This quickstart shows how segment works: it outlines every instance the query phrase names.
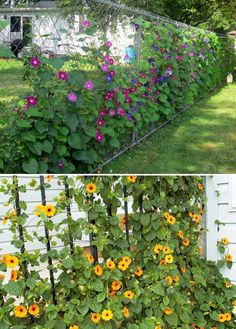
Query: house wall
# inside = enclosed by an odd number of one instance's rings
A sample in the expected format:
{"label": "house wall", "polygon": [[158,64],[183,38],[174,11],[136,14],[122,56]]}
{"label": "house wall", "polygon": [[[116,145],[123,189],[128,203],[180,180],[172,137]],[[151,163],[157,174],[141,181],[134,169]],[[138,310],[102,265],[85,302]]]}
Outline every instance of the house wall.
{"label": "house wall", "polygon": [[[56,54],[61,55],[78,52],[82,54],[86,54],[83,49],[83,46],[93,44],[98,45],[98,34],[92,37],[89,37],[83,34],[82,23],[84,17],[76,14],[73,26],[69,26],[69,22],[59,14],[53,11],[51,12],[42,12],[36,13],[28,10],[24,12],[23,10],[15,10],[10,12],[0,13],[0,20],[4,19],[4,14],[9,22],[10,22],[10,16],[32,17],[32,32],[34,35],[33,42],[40,47],[42,51],[49,50]],[[113,45],[112,51],[114,56],[123,58],[125,48],[132,44],[133,46],[135,42],[135,32],[129,20],[124,22],[118,22],[115,29],[108,29],[107,34],[107,39],[112,41]],[[15,38],[23,37],[21,35],[14,36],[10,31],[10,24],[9,26],[0,32],[0,45],[11,41]],[[86,38],[86,41],[80,41],[79,38]]]}
{"label": "house wall", "polygon": [[[207,229],[208,229],[206,242],[207,258],[215,261],[219,260],[223,257],[216,248],[217,241],[224,237],[229,238],[229,243],[227,253],[233,254],[233,265],[231,270],[226,268],[222,269],[222,273],[236,284],[236,175],[215,175],[207,177],[206,184],[207,195],[208,199],[207,206]],[[219,223],[215,223],[216,219]]]}

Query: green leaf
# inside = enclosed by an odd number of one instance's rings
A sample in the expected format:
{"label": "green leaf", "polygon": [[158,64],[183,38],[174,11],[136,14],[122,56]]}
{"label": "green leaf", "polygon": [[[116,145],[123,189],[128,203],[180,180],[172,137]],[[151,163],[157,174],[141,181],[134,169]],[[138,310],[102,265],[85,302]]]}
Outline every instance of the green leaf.
{"label": "green leaf", "polygon": [[31,126],[31,122],[27,120],[17,120],[17,122],[16,122],[18,127],[21,128],[30,128]]}
{"label": "green leaf", "polygon": [[22,289],[22,288],[18,282],[10,281],[8,281],[10,282],[3,287],[6,293],[12,296],[17,296],[21,295]]}
{"label": "green leaf", "polygon": [[22,167],[24,171],[25,172],[31,174],[36,174],[38,171],[38,163],[34,158],[30,158],[28,162],[23,162]]}
{"label": "green leaf", "polygon": [[97,279],[96,280],[91,283],[93,284],[91,284],[95,291],[100,292],[102,292],[104,288],[103,282],[101,280]]}
{"label": "green leaf", "polygon": [[93,127],[86,127],[84,130],[85,134],[87,135],[95,138],[96,136],[96,129]]}
{"label": "green leaf", "polygon": [[68,137],[68,144],[74,149],[83,149],[84,146],[80,135],[79,133],[74,133]]}
{"label": "green leaf", "polygon": [[47,153],[49,154],[51,153],[53,149],[53,145],[47,140],[44,140],[42,147],[42,150]]}
{"label": "green leaf", "polygon": [[42,121],[38,121],[35,123],[35,127],[37,131],[41,134],[42,134],[47,131],[48,131],[48,129],[49,123],[47,122]]}
{"label": "green leaf", "polygon": [[141,214],[140,219],[141,224],[145,227],[147,227],[150,223],[150,215],[148,214]]}
{"label": "green leaf", "polygon": [[176,327],[177,327],[178,321],[178,319],[177,314],[173,313],[169,315],[167,315],[165,317],[166,321],[170,324],[169,325]]}
{"label": "green leaf", "polygon": [[158,295],[163,296],[165,295],[165,291],[163,286],[161,282],[157,282],[154,286],[153,284],[152,291]]}

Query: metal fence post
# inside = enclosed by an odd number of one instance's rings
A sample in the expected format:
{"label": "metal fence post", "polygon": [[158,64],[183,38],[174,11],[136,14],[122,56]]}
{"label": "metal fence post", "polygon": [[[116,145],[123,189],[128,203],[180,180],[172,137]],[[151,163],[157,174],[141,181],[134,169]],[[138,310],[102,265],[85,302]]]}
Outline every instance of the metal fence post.
{"label": "metal fence post", "polygon": [[[16,216],[19,217],[21,216],[21,211],[19,194],[18,177],[14,175],[13,178],[13,183],[15,186],[14,195],[16,212]],[[22,245],[20,249],[21,255],[24,256],[26,250],[25,245],[24,231],[22,225],[18,223],[18,227],[19,237],[22,243]],[[29,274],[28,271],[28,265],[26,261],[23,261],[21,265],[20,263],[20,269],[26,279],[27,279]]]}
{"label": "metal fence post", "polygon": [[125,185],[123,186],[124,200],[125,217],[126,220],[125,221],[126,237],[129,247],[130,250],[130,240],[129,225],[129,221],[128,206],[128,202],[127,197],[128,199],[127,186]]}
{"label": "metal fence post", "polygon": [[[93,243],[95,235],[92,231],[89,236],[90,244],[90,251],[92,256],[93,256],[95,264],[96,263],[98,263],[98,252],[97,247],[93,245]],[[88,213],[88,222],[92,224],[93,225],[97,224],[96,223],[95,220],[90,220],[90,214],[91,210],[89,210]],[[87,201],[91,203],[92,206],[94,199],[93,195],[89,196],[91,197],[87,197]]]}
{"label": "metal fence post", "polygon": [[[48,255],[48,259],[49,271],[51,286],[51,290],[53,302],[56,306],[57,303],[56,298],[55,286],[55,282],[53,268],[53,264],[51,256]],[[41,175],[40,178],[40,185],[42,204],[44,206],[46,206],[46,196],[44,184],[44,176]],[[48,254],[51,250],[51,246],[49,232],[47,228],[45,223],[44,222],[44,226],[46,241],[47,252]]]}
{"label": "metal fence post", "polygon": [[[71,233],[71,228],[69,222],[68,224],[69,240],[70,247],[70,251],[71,255],[74,255],[75,248],[74,245],[73,237]],[[71,201],[71,199],[69,191],[69,187],[67,182],[68,176],[66,176],[64,180],[65,192],[67,198],[67,202],[70,198]],[[71,219],[72,217],[71,211],[71,207],[69,203],[68,203],[66,207],[67,217],[67,218]]]}

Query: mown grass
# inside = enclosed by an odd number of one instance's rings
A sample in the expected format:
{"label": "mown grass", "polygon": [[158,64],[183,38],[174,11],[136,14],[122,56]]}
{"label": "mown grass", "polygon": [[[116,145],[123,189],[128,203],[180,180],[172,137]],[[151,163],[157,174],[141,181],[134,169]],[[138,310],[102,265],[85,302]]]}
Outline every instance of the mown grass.
{"label": "mown grass", "polygon": [[236,163],[235,159],[236,149],[236,84],[232,84],[225,87],[214,95],[202,101],[180,116],[169,125],[157,132],[139,146],[115,160],[104,168],[103,173],[134,173],[141,174],[168,173],[172,174],[181,173],[189,174],[193,173],[236,173]]}

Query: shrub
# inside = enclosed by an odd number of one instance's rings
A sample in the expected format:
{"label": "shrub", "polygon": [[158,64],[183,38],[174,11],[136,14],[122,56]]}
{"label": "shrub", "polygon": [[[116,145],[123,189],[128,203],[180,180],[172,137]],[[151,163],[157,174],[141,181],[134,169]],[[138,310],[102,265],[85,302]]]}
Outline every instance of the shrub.
{"label": "shrub", "polygon": [[[205,260],[199,253],[199,246],[203,230],[200,223],[205,201],[202,179],[198,177],[132,177],[59,178],[59,184],[67,184],[69,188],[56,197],[53,204],[39,205],[36,210],[36,226],[45,226],[48,233],[45,238],[36,231],[31,231],[25,226],[28,216],[26,204],[17,198],[17,191],[26,192],[26,186],[18,186],[16,178],[13,185],[4,180],[1,190],[12,194],[8,205],[17,201],[21,208],[9,211],[4,219],[10,221],[10,229],[14,234],[13,245],[20,250],[13,259],[12,255],[3,257],[0,267],[5,273],[8,267],[13,269],[11,281],[0,279],[0,290],[1,308],[0,312],[2,328],[33,328],[37,329],[64,328],[124,328],[131,329],[210,328],[235,328],[233,307],[236,289],[228,279],[222,277],[215,263]],[[62,249],[50,249],[43,251],[28,252],[23,249],[27,242],[38,240],[47,245],[55,246],[55,231]],[[93,247],[92,254],[84,254],[82,249],[76,245],[75,241],[82,238],[83,232],[90,235]],[[70,210],[71,201],[75,202],[81,211],[88,213],[88,221],[84,218],[72,218]],[[50,280],[41,276],[36,266],[49,262]],[[30,183],[31,188],[39,189],[36,179]],[[129,200],[124,209],[125,216],[117,211]],[[63,209],[67,209],[67,216],[60,215]],[[24,236],[25,244],[19,237],[19,233]],[[50,184],[44,183],[44,188],[50,188]],[[99,264],[97,261],[96,250],[99,257]],[[56,220],[58,215],[62,220]]]}
{"label": "shrub", "polygon": [[[171,117],[185,106],[194,102],[198,97],[203,95],[224,81],[228,72],[233,70],[233,53],[230,40],[202,30],[190,30],[167,24],[162,25],[152,21],[148,22],[139,18],[134,21],[133,29],[142,36],[142,41],[135,49],[138,58],[130,64],[122,64],[112,57],[112,42],[97,35],[95,21],[87,25],[85,33],[98,39],[95,47],[86,41],[86,37],[82,38],[85,45],[83,49],[87,56],[76,54],[66,58],[47,60],[35,52],[25,63],[25,77],[31,88],[31,92],[15,105],[10,125],[5,135],[11,134],[16,135],[22,151],[18,162],[24,172],[31,173],[44,172],[65,173],[93,170],[105,159],[118,149],[130,144],[131,140],[144,135],[154,126]],[[6,165],[12,156],[9,150],[9,156],[4,158]]]}

